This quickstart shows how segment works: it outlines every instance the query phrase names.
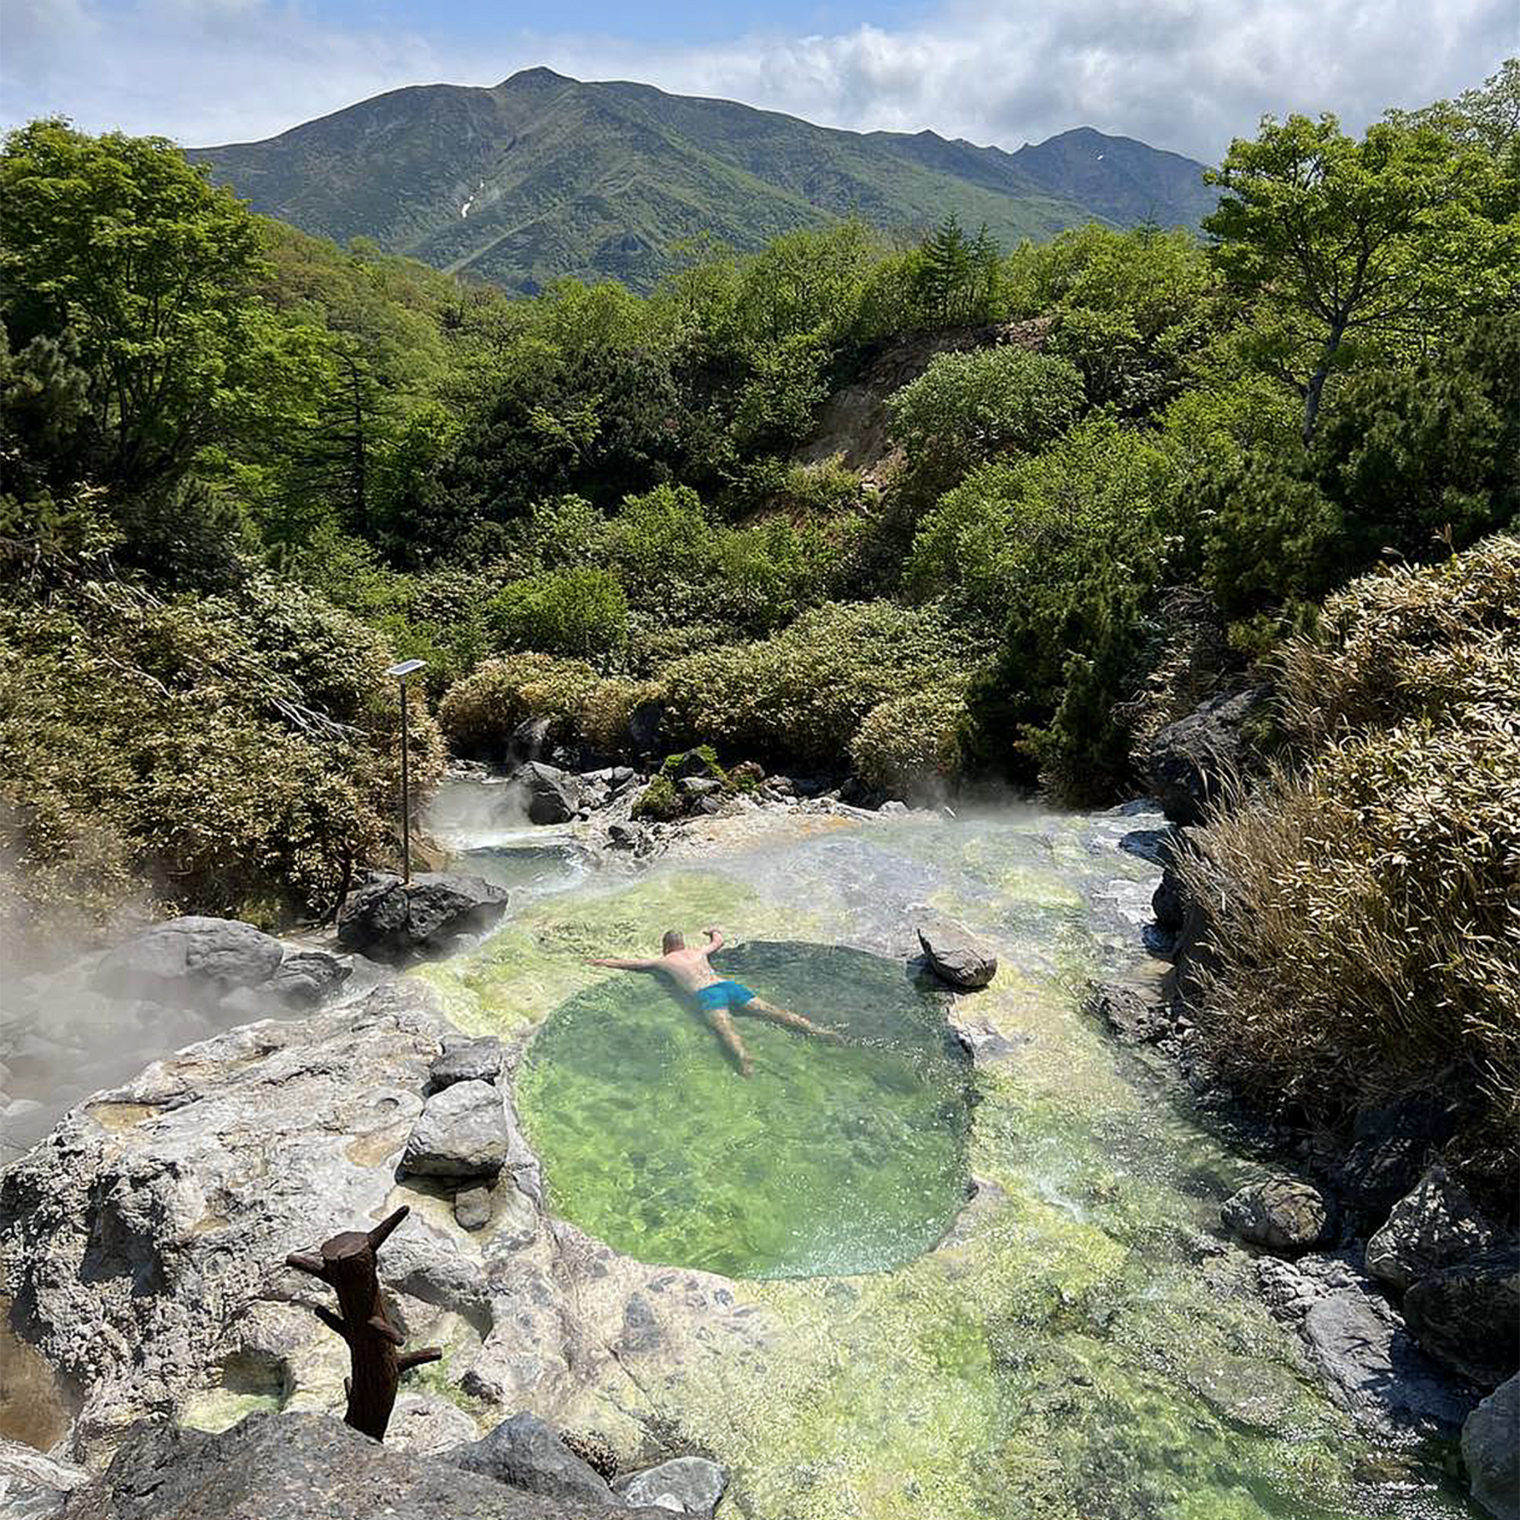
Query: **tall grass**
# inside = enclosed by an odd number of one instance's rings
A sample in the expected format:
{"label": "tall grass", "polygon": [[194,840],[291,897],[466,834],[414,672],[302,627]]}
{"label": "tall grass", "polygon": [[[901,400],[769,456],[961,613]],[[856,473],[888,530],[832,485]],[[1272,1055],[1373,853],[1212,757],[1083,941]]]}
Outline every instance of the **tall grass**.
{"label": "tall grass", "polygon": [[1325,1122],[1342,1122],[1361,1106],[1436,1087],[1468,1087],[1474,1095],[1472,1124],[1454,1141],[1450,1159],[1473,1179],[1504,1190],[1520,1162],[1520,539],[1499,536],[1434,569],[1398,571],[1366,578],[1330,600],[1317,633],[1291,643],[1282,657],[1279,681],[1285,726],[1300,748],[1250,790],[1238,784],[1201,829],[1178,866],[1203,913],[1217,966],[1202,973],[1199,1032],[1218,1067],[1244,1090],[1294,1101]]}

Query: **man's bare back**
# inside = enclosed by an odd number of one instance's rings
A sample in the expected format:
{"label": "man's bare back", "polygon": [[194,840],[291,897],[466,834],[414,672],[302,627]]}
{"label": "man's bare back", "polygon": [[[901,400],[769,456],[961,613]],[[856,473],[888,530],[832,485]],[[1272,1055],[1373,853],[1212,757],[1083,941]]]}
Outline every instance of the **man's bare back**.
{"label": "man's bare back", "polygon": [[725,944],[721,931],[714,927],[706,929],[707,943],[699,948],[688,948],[681,934],[671,930],[664,935],[661,955],[653,958],[590,958],[589,964],[620,970],[658,972],[694,999],[723,1044],[736,1059],[741,1075],[750,1077],[754,1064],[736,1030],[730,1014],[755,1016],[842,1044],[841,1037],[794,1013],[769,1004],[741,983],[720,978],[709,965],[709,956]]}

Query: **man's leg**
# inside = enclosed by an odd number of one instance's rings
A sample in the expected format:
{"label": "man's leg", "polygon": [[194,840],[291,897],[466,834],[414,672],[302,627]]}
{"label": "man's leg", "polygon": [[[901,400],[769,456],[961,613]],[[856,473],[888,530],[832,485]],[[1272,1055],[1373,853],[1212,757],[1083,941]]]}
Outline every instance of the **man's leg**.
{"label": "man's leg", "polygon": [[726,1008],[717,1008],[708,1013],[709,1022],[721,1041],[735,1058],[741,1075],[747,1078],[752,1075],[753,1065],[751,1058],[742,1042]]}
{"label": "man's leg", "polygon": [[792,1028],[814,1036],[840,1044],[844,1043],[843,1037],[836,1032],[820,1026],[802,1016],[775,1006],[756,996],[740,1006],[737,1011],[748,1016],[757,1016],[786,1027]]}

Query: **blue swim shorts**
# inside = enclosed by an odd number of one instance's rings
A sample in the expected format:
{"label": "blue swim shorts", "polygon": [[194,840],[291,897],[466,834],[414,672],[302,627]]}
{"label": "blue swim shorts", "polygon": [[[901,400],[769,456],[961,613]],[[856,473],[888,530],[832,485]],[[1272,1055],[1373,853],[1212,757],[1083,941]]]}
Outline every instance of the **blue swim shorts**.
{"label": "blue swim shorts", "polygon": [[757,995],[743,984],[730,980],[725,980],[698,990],[695,997],[699,1011],[710,1013],[745,1004],[754,999]]}

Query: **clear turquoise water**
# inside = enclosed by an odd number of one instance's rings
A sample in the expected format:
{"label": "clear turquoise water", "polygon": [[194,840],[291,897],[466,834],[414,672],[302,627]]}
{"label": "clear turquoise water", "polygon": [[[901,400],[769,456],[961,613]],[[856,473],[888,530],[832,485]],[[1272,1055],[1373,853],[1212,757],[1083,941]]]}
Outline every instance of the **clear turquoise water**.
{"label": "clear turquoise water", "polygon": [[756,1018],[735,1020],[756,1067],[745,1081],[698,1013],[651,975],[617,974],[562,1004],[543,1025],[518,1076],[519,1113],[543,1165],[552,1209],[620,1250],[646,1262],[696,1267],[739,1278],[850,1274],[899,1266],[936,1245],[966,1199],[971,1101],[970,1062],[947,1028],[942,1002],[917,987],[900,965],[857,950],[795,943],[751,943],[715,958],[717,968],[773,1002],[843,1034],[847,1044],[836,1046]]}

